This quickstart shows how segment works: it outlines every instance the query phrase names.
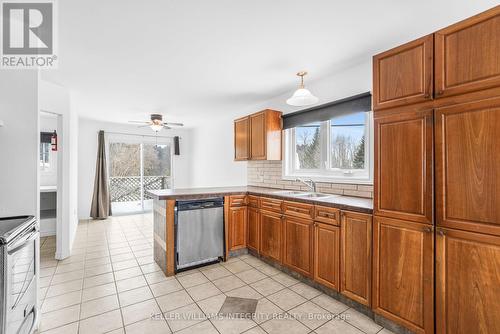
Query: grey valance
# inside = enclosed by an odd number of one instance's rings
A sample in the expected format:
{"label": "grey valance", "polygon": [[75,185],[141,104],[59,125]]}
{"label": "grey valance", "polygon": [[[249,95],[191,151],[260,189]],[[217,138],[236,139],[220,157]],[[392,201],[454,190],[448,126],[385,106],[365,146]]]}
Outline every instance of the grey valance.
{"label": "grey valance", "polygon": [[40,135],[40,142],[43,143],[51,143],[51,139],[53,134],[52,132],[41,132]]}
{"label": "grey valance", "polygon": [[366,112],[371,111],[371,93],[369,92],[364,93],[332,102],[302,110],[292,113],[283,115],[283,128],[286,129],[295,127],[316,122],[326,121],[336,117],[345,115],[356,112]]}

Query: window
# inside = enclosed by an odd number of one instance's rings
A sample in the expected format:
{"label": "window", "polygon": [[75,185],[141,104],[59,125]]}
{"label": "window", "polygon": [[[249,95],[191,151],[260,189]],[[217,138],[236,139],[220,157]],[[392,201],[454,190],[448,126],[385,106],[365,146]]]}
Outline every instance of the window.
{"label": "window", "polygon": [[333,118],[327,121],[308,124],[285,130],[285,153],[284,174],[285,178],[308,177],[320,181],[372,183],[372,130],[372,112],[357,112]]}
{"label": "window", "polygon": [[50,160],[51,144],[49,143],[40,143],[40,166],[42,171],[50,168]]}

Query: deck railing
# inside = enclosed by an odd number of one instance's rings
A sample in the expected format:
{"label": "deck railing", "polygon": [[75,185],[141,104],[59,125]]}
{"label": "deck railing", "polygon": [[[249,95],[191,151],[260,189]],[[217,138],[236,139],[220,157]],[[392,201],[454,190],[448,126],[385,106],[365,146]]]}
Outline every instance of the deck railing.
{"label": "deck railing", "polygon": [[[128,176],[126,177],[110,177],[110,186],[111,202],[120,202],[141,201],[141,176]],[[152,199],[152,197],[147,194],[147,190],[169,189],[171,184],[169,176],[144,176],[144,199]]]}

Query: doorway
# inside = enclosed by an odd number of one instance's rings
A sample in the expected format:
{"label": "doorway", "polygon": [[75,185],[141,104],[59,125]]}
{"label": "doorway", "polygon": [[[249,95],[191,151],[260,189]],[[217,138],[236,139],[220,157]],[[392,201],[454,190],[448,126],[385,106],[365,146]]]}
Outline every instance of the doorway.
{"label": "doorway", "polygon": [[42,238],[50,237],[55,244],[58,222],[61,216],[60,193],[60,175],[62,166],[59,151],[60,147],[56,144],[60,127],[61,120],[59,115],[52,113],[40,111],[40,138],[39,155],[40,195],[40,210],[39,214],[40,220],[40,234]]}
{"label": "doorway", "polygon": [[121,215],[148,212],[152,211],[153,205],[153,198],[146,192],[149,190],[168,189],[172,188],[172,140],[164,137],[155,139],[137,136],[122,137],[111,135],[108,140],[109,181],[110,185],[111,203],[113,215]]}

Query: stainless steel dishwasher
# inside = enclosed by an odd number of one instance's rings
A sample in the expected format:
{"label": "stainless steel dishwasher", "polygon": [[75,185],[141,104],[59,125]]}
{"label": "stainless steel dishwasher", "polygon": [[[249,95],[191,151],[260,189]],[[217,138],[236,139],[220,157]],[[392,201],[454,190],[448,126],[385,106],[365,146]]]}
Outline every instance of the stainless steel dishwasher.
{"label": "stainless steel dishwasher", "polygon": [[181,271],[186,269],[220,261],[224,255],[224,199],[220,197],[203,199],[182,201],[176,201],[175,227],[176,231],[175,245],[176,251],[176,270]]}

